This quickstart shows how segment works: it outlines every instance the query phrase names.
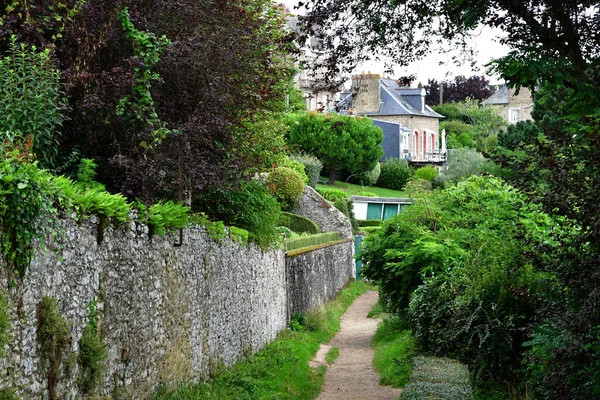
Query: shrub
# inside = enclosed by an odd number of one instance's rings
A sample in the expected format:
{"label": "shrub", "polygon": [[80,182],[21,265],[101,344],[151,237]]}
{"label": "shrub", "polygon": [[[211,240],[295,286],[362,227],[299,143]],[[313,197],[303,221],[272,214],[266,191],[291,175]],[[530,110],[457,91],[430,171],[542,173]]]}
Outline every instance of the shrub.
{"label": "shrub", "polygon": [[217,189],[196,198],[196,208],[207,212],[211,215],[229,225],[233,225],[247,230],[249,240],[254,242],[265,248],[277,242],[279,236],[276,228],[279,224],[281,211],[279,203],[271,194],[268,188],[258,180],[252,180],[242,185],[239,189],[227,191]]}
{"label": "shrub", "polygon": [[379,196],[375,193],[364,191],[358,192],[357,196],[373,197],[377,197]]}
{"label": "shrub", "polygon": [[327,232],[308,236],[298,237],[296,238],[288,239],[285,244],[285,251],[289,251],[296,250],[302,248],[320,245],[323,244],[340,240],[341,238],[339,232]]}
{"label": "shrub", "polygon": [[337,200],[346,200],[347,197],[348,199],[348,194],[342,190],[338,189],[328,188],[316,188],[317,192],[323,197],[327,200],[331,202],[335,202]]}
{"label": "shrub", "polygon": [[301,177],[297,172],[290,168],[284,167],[277,167],[270,172],[268,178],[268,184],[272,194],[282,205],[282,209],[291,209],[295,203],[302,194],[304,189],[304,184]]}
{"label": "shrub", "polygon": [[323,165],[321,161],[316,157],[307,153],[301,152],[290,155],[290,159],[300,162],[304,165],[304,170],[308,178],[308,185],[315,188],[319,179],[322,168],[323,170]]}
{"label": "shrub", "polygon": [[352,182],[354,182],[364,186],[372,186],[376,184],[380,175],[381,171],[381,167],[378,162],[371,170],[363,172],[358,172],[352,175],[349,179]]}
{"label": "shrub", "polygon": [[146,217],[148,225],[150,226],[157,235],[163,235],[170,230],[182,229],[188,225],[188,216],[190,208],[178,203],[175,203],[169,200],[170,201],[164,202],[160,201],[150,206]]}
{"label": "shrub", "polygon": [[103,341],[98,331],[95,308],[95,303],[92,301],[89,306],[88,324],[84,329],[83,334],[79,341],[79,352],[78,356],[79,372],[78,383],[83,393],[89,394],[94,390],[101,381],[104,368],[103,363],[107,356],[106,346]]}
{"label": "shrub", "polygon": [[286,212],[282,212],[280,217],[279,223],[282,227],[286,227],[294,232],[299,233],[307,233],[312,234],[321,233],[321,228],[313,221],[305,217],[295,214]]}
{"label": "shrub", "polygon": [[292,159],[289,157],[285,157],[283,161],[279,166],[281,167],[285,167],[289,168],[293,170],[300,176],[302,180],[305,185],[308,184],[309,178],[305,171],[305,167],[302,163],[297,160]]}
{"label": "shrub", "polygon": [[412,169],[411,169],[406,160],[391,158],[381,162],[381,170],[379,178],[377,182],[377,186],[395,190],[402,190],[413,175]]}
{"label": "shrub", "polygon": [[436,177],[437,177],[439,173],[438,169],[430,165],[428,165],[420,168],[416,170],[415,174],[415,178],[420,179],[426,180],[432,182],[433,182]]}
{"label": "shrub", "polygon": [[474,175],[479,175],[490,163],[483,155],[474,149],[466,148],[454,149],[448,150],[448,159],[446,167],[434,180],[434,186],[437,187],[442,188],[453,185]]}
{"label": "shrub", "polygon": [[383,223],[383,221],[379,220],[358,220],[357,222],[359,227],[369,227],[376,226],[378,227],[382,225]]}

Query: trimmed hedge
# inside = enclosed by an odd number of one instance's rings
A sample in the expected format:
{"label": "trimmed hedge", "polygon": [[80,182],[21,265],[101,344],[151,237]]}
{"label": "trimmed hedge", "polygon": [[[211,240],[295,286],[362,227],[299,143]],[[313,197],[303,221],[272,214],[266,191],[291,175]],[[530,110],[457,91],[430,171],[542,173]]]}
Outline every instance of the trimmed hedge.
{"label": "trimmed hedge", "polygon": [[299,233],[303,233],[316,234],[321,233],[321,228],[313,221],[309,219],[299,215],[287,212],[282,212],[279,224],[281,226],[288,228],[294,232]]}
{"label": "trimmed hedge", "polygon": [[371,233],[379,230],[382,229],[380,226],[366,226],[360,228],[359,231],[367,235]]}
{"label": "trimmed hedge", "polygon": [[359,227],[374,227],[372,226],[378,227],[382,225],[383,223],[383,221],[379,220],[357,220]]}
{"label": "trimmed hedge", "polygon": [[317,235],[306,236],[295,238],[290,239],[285,242],[285,250],[286,252],[302,248],[307,247],[333,242],[341,240],[341,235],[337,232],[324,232],[326,233],[315,234]]}
{"label": "trimmed hedge", "polygon": [[331,202],[336,202],[334,201],[341,200],[346,201],[346,200],[349,196],[347,193],[342,190],[333,188],[317,188],[316,190],[322,197]]}

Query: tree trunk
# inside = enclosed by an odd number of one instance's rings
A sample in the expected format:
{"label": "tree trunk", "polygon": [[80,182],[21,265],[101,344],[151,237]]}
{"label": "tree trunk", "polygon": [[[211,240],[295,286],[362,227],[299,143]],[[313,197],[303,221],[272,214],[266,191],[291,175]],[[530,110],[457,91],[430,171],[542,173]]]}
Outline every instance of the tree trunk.
{"label": "tree trunk", "polygon": [[330,167],[329,174],[329,181],[331,185],[334,185],[335,181],[335,169],[332,167]]}

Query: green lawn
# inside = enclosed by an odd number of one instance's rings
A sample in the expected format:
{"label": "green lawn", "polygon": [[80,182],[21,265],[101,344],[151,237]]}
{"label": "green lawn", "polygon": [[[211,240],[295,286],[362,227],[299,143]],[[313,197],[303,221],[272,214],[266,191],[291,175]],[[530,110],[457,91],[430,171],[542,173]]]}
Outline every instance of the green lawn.
{"label": "green lawn", "polygon": [[[405,198],[406,194],[402,191],[395,190],[370,186],[372,187],[359,185],[336,180],[334,185],[328,185],[318,184],[316,188],[334,188],[342,190],[346,192],[350,195],[357,195],[361,192],[368,192],[375,193],[377,196],[382,197]],[[325,178],[320,178],[323,180],[328,180]]]}

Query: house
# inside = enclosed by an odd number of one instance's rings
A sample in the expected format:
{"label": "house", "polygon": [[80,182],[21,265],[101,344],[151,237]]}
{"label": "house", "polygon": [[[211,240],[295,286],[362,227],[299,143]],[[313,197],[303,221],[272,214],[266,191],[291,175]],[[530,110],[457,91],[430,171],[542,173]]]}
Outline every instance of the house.
{"label": "house", "polygon": [[506,121],[510,124],[513,124],[520,121],[530,120],[532,119],[531,114],[534,105],[531,91],[526,88],[520,88],[519,92],[517,95],[514,90],[505,85],[501,85],[497,89],[494,94],[482,102],[484,104],[489,105]]}
{"label": "house", "polygon": [[343,94],[342,99],[335,107],[336,111],[341,112],[353,113],[372,118],[374,124],[381,127],[384,132],[384,158],[396,157],[405,159],[414,165],[435,164],[443,164],[446,159],[446,153],[445,132],[439,133],[439,120],[444,117],[434,111],[425,104],[426,89],[400,86],[395,80],[382,78],[377,74],[363,74],[352,77],[352,93]]}
{"label": "house", "polygon": [[355,196],[351,196],[353,204],[353,211],[357,220],[385,220],[394,216],[400,213],[402,209],[412,204],[412,200],[404,198],[389,198],[377,197]]}
{"label": "house", "polygon": [[[307,111],[324,111],[330,109],[338,102],[341,84],[335,82],[331,83],[325,81],[325,67],[317,67],[327,61],[328,53],[323,50],[322,41],[312,36],[301,49],[297,64],[299,71],[294,80],[297,88],[302,91],[306,104]],[[287,24],[290,29],[296,31],[298,30],[298,17],[288,13],[287,18]]]}

